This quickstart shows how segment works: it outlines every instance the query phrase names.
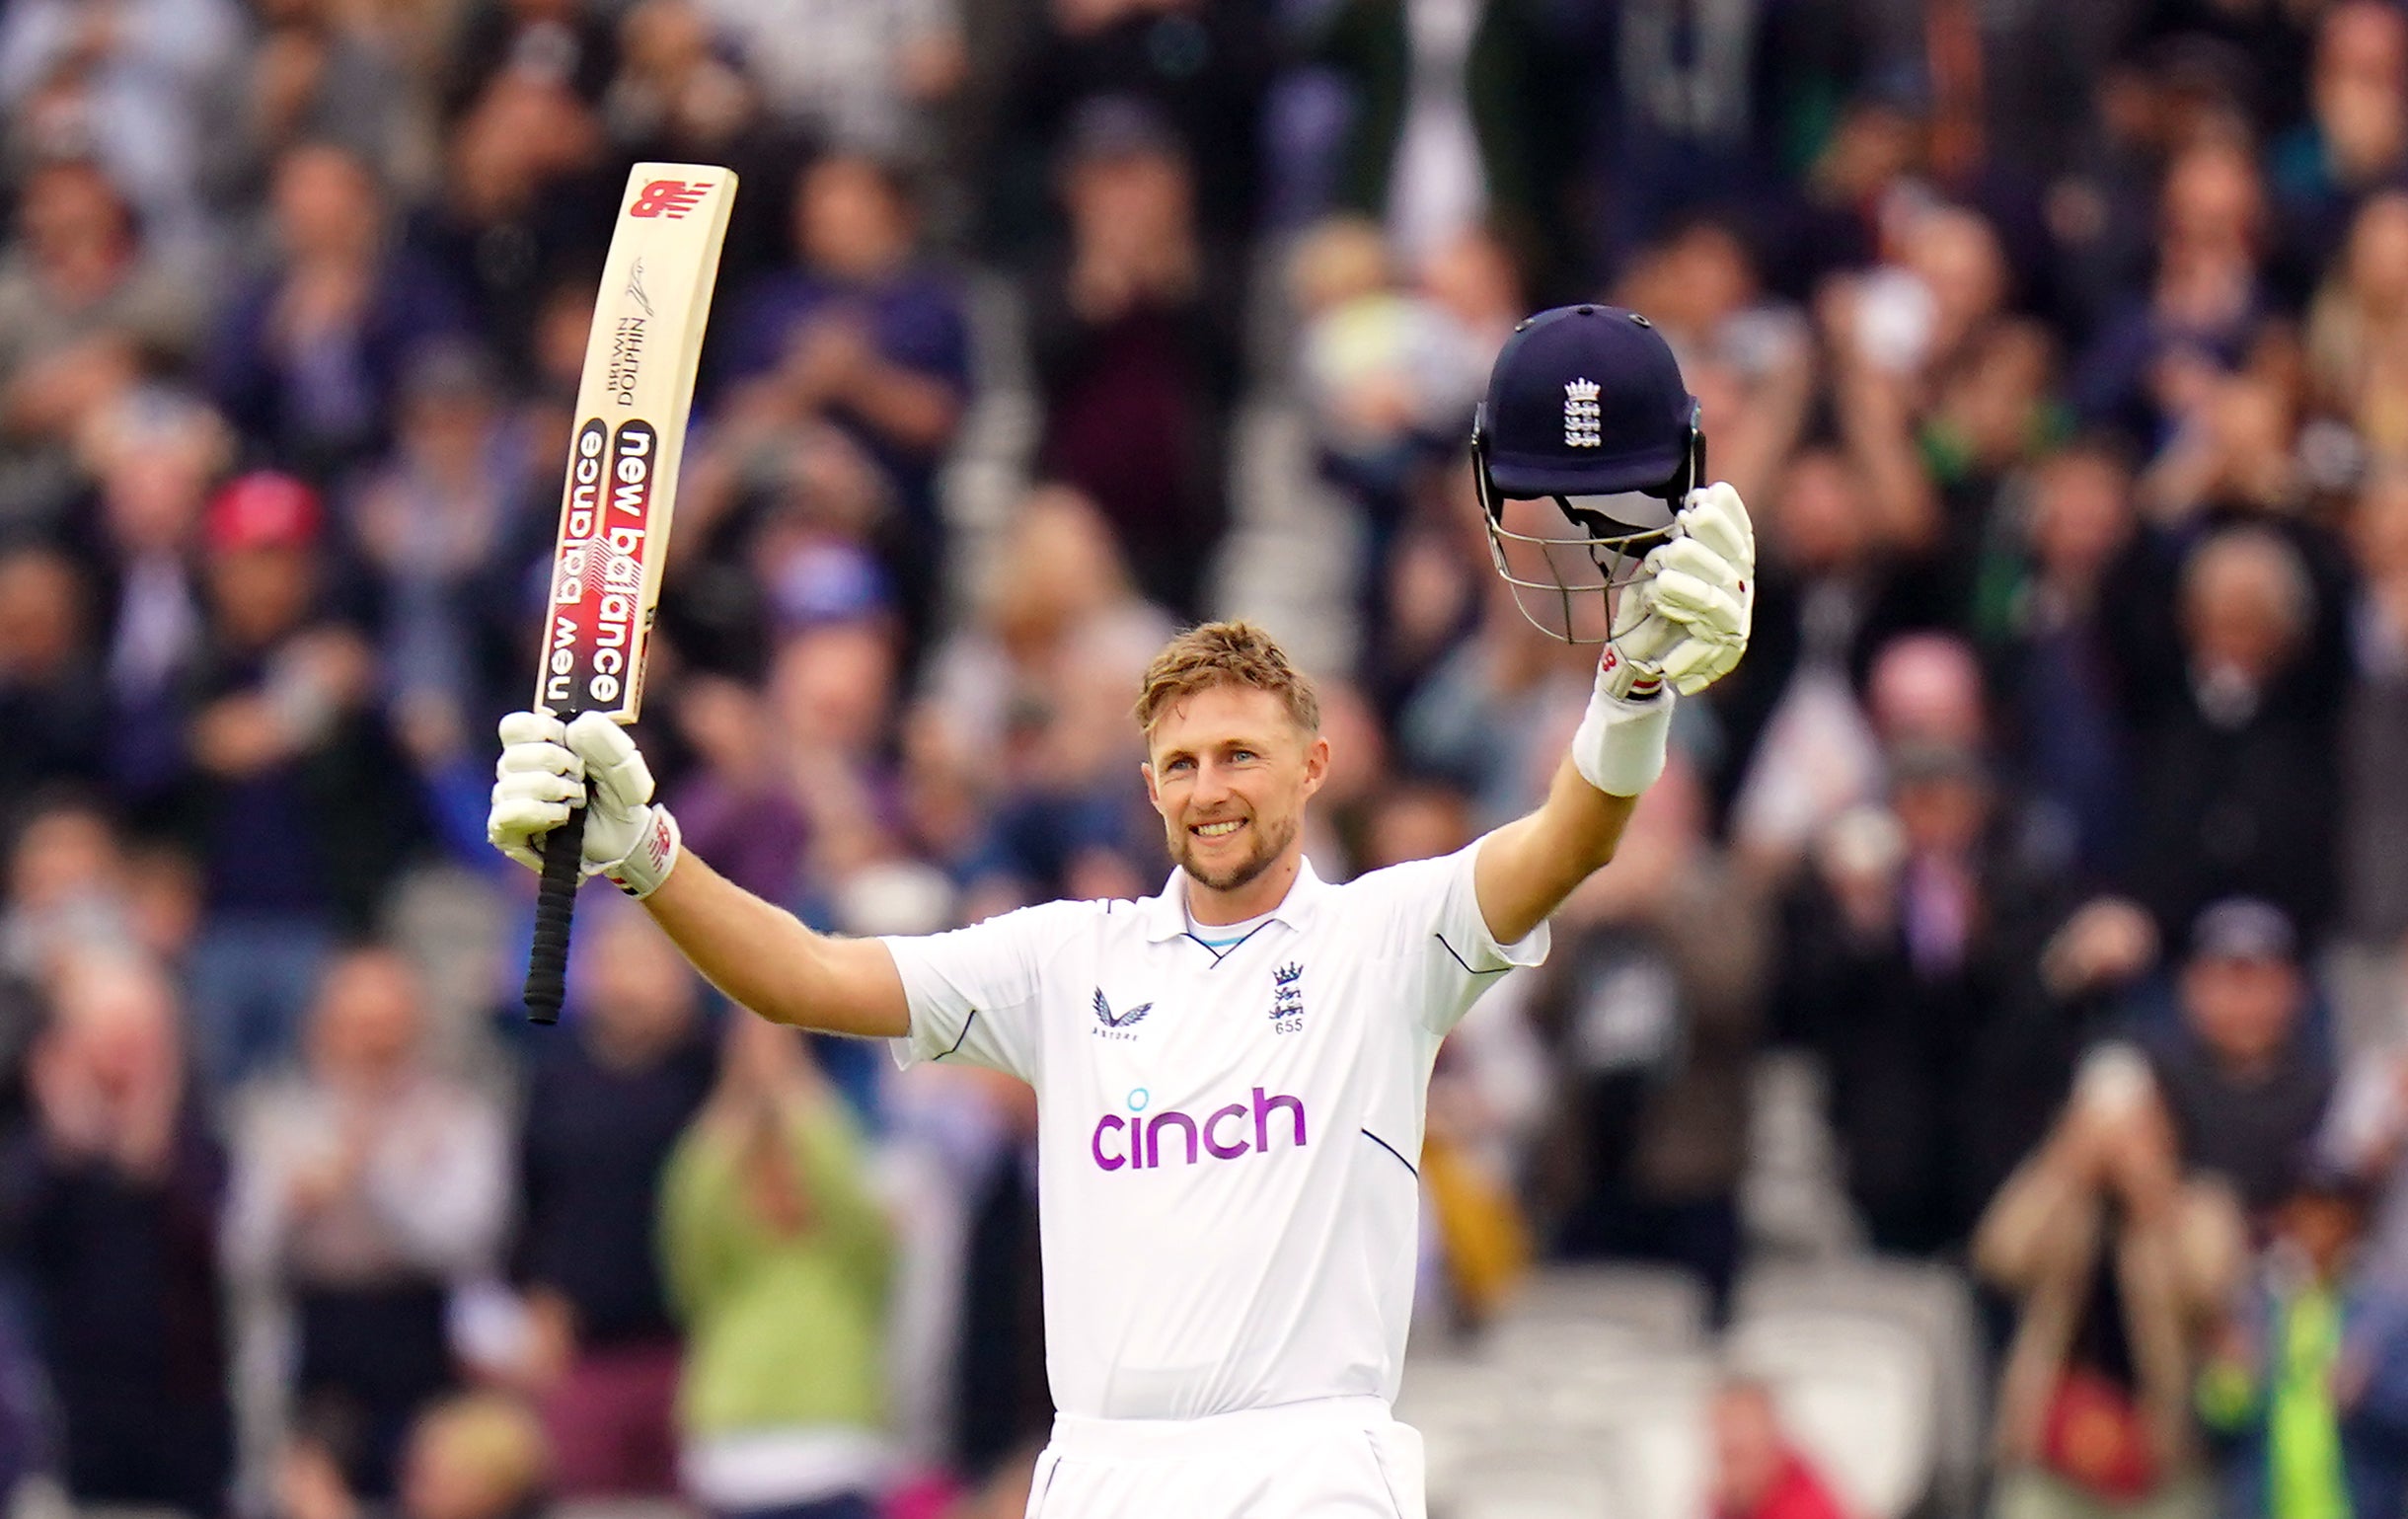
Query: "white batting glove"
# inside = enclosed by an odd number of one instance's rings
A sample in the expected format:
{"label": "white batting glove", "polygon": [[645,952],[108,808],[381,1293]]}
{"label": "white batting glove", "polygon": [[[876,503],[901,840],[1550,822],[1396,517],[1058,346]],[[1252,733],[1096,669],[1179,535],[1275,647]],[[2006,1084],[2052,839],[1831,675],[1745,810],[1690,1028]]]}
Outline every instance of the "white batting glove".
{"label": "white batting glove", "polygon": [[1744,653],[1752,625],[1756,558],[1752,526],[1736,490],[1724,483],[1692,493],[1675,519],[1674,534],[1644,559],[1639,576],[1622,589],[1616,628],[1601,658],[1592,700],[1572,742],[1571,758],[1584,779],[1604,793],[1636,797],[1657,779],[1665,764],[1674,695],[1694,695],[1733,668]]}
{"label": "white batting glove", "polygon": [[1745,653],[1752,628],[1757,560],[1752,525],[1737,491],[1724,482],[1693,492],[1677,515],[1674,535],[1647,555],[1640,579],[1624,591],[1643,611],[1628,634],[1617,639],[1621,657],[1643,677],[1654,672],[1683,695],[1694,695],[1730,671]]}
{"label": "white batting glove", "polygon": [[667,808],[649,803],[654,786],[643,758],[625,729],[599,713],[587,713],[565,725],[546,714],[520,711],[503,718],[498,730],[503,744],[489,818],[489,839],[505,854],[538,871],[543,864],[534,840],[566,822],[572,807],[587,805],[587,780],[591,782],[590,811],[583,836],[581,873],[605,875],[631,896],[647,896],[669,873],[680,851],[679,830]]}

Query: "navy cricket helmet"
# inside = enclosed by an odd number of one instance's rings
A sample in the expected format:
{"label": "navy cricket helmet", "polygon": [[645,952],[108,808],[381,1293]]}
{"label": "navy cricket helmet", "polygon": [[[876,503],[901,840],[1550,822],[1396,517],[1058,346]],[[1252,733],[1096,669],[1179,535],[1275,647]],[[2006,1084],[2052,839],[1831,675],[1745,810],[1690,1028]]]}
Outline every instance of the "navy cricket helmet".
{"label": "navy cricket helmet", "polygon": [[[1674,513],[1691,491],[1704,484],[1704,444],[1698,408],[1662,334],[1642,314],[1591,302],[1546,310],[1521,322],[1498,354],[1470,438],[1475,487],[1495,561],[1526,618],[1551,636],[1572,643],[1602,643],[1611,631],[1611,591],[1633,574],[1647,551],[1670,535]],[[1533,612],[1524,590],[1545,593],[1553,625]]]}

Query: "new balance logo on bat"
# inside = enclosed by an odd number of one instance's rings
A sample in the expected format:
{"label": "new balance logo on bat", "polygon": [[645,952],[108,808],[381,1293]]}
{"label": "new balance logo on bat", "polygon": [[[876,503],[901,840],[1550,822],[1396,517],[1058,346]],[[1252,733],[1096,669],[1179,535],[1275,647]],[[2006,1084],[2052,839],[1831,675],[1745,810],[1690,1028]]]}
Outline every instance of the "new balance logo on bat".
{"label": "new balance logo on bat", "polygon": [[646,183],[626,213],[631,217],[651,219],[664,216],[672,220],[681,220],[700,203],[708,191],[708,185],[675,180],[659,180]]}

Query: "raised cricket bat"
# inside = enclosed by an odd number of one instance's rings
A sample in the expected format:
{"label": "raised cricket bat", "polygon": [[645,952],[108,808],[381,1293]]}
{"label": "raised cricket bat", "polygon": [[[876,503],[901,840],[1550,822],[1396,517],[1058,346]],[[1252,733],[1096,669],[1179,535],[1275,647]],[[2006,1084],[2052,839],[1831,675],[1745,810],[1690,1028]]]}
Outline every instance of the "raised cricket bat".
{"label": "raised cricket bat", "polygon": [[[724,167],[640,162],[628,179],[600,285],[577,396],[534,708],[564,720],[596,710],[625,724],[639,718],[648,639],[655,615],[690,406],[736,178]],[[563,1005],[572,913],[587,812],[580,806],[547,840],[525,994],[529,1017],[538,1024],[556,1023]]]}

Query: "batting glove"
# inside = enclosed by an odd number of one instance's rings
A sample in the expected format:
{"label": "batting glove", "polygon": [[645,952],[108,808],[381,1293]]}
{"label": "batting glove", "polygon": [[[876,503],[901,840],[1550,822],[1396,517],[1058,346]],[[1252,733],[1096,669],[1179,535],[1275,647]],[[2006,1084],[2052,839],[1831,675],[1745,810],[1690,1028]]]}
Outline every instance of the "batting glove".
{"label": "batting glove", "polygon": [[1636,796],[1650,786],[1664,768],[1674,693],[1693,696],[1734,667],[1745,650],[1752,623],[1755,553],[1752,527],[1737,492],[1725,483],[1693,493],[1675,519],[1674,533],[1643,560],[1640,574],[1619,597],[1618,625],[1601,657],[1593,698],[1572,742],[1572,761],[1589,784],[1611,795]]}
{"label": "batting glove", "polygon": [[1622,644],[1624,660],[1659,675],[1683,695],[1697,694],[1736,666],[1746,649],[1752,628],[1756,560],[1753,527],[1737,491],[1725,482],[1693,493],[1677,516],[1674,535],[1647,555],[1641,578],[1628,591],[1643,613]]}
{"label": "batting glove", "polygon": [[489,816],[489,840],[508,856],[540,872],[542,861],[534,840],[566,822],[572,806],[591,805],[583,837],[581,873],[605,875],[631,896],[647,896],[669,873],[680,851],[679,829],[667,808],[649,803],[654,786],[643,758],[625,729],[599,713],[587,713],[565,725],[546,714],[519,711],[504,718],[498,728],[503,747]]}

